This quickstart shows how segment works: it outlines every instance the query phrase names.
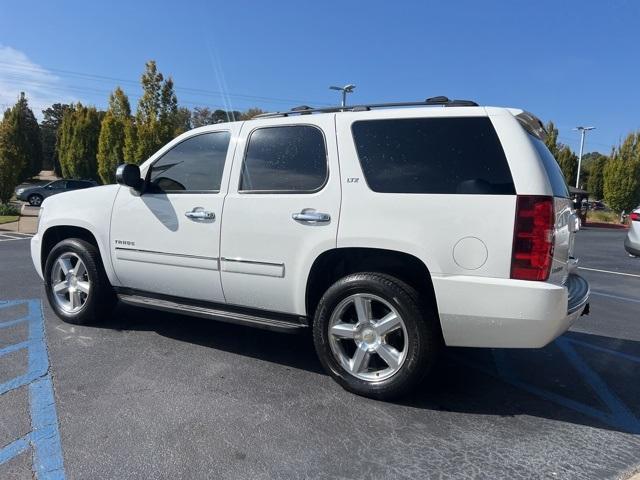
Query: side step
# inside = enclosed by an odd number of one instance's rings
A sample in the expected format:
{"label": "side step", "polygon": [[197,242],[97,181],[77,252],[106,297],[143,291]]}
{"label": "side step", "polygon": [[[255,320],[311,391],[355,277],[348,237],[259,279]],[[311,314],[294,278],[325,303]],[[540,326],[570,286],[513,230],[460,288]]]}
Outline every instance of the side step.
{"label": "side step", "polygon": [[[224,322],[250,326],[270,330],[288,333],[295,333],[308,328],[304,318],[293,315],[287,315],[275,313],[251,310],[250,314],[248,310],[235,307],[230,307],[224,310],[222,305],[215,304],[215,306],[199,305],[188,303],[184,300],[172,300],[156,298],[137,294],[118,293],[118,297],[123,303],[134,306],[159,310],[185,315],[211,319]],[[286,319],[272,318],[275,316],[286,317]]]}

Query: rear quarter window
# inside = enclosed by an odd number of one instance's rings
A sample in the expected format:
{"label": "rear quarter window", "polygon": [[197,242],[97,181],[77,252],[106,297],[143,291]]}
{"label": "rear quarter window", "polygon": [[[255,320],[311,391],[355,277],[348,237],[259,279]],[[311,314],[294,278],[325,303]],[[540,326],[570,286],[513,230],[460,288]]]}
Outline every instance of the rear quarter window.
{"label": "rear quarter window", "polygon": [[488,117],[450,117],[446,118],[418,118],[370,120],[353,122],[352,132],[359,159],[368,185],[374,192],[391,193],[444,194],[481,194],[514,195],[515,190],[510,170],[502,146]]}
{"label": "rear quarter window", "polygon": [[530,139],[538,154],[543,164],[551,185],[553,194],[556,197],[569,198],[569,193],[564,176],[556,160],[543,141],[528,133]]}

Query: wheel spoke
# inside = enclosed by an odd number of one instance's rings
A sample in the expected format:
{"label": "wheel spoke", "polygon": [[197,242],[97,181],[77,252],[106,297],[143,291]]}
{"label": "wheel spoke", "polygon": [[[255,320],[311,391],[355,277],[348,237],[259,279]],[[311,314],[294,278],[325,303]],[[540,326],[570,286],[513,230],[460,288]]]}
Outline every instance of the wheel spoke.
{"label": "wheel spoke", "polygon": [[383,336],[397,329],[401,328],[401,322],[400,317],[393,312],[390,312],[384,317],[375,323],[374,327],[379,336]]}
{"label": "wheel spoke", "polygon": [[354,303],[358,319],[358,322],[368,322],[371,318],[371,300],[357,295],[354,299]]}
{"label": "wheel spoke", "polygon": [[85,264],[80,260],[79,259],[75,267],[75,272],[76,277],[81,278],[85,275],[87,271],[86,270]]}
{"label": "wheel spoke", "polygon": [[88,295],[90,286],[89,282],[85,281],[78,281],[76,285],[78,290]]}
{"label": "wheel spoke", "polygon": [[387,344],[381,344],[377,347],[376,352],[387,364],[390,368],[395,369],[398,367],[400,358],[400,352],[393,347]]}
{"label": "wheel spoke", "polygon": [[70,298],[71,308],[74,309],[80,307],[82,303],[81,302],[81,298],[79,289],[74,291],[70,293]]}
{"label": "wheel spoke", "polygon": [[63,281],[53,285],[53,291],[56,293],[66,293],[68,289],[67,283]]}
{"label": "wheel spoke", "polygon": [[331,327],[330,333],[335,336],[341,338],[353,339],[355,335],[355,325],[347,323],[338,323]]}
{"label": "wheel spoke", "polygon": [[72,267],[70,259],[66,258],[60,258],[59,260],[58,258],[58,263],[64,275],[67,275],[69,271],[70,269],[71,271]]}
{"label": "wheel spoke", "polygon": [[365,350],[357,347],[355,353],[350,363],[352,373],[357,373],[367,368],[369,362],[370,354]]}

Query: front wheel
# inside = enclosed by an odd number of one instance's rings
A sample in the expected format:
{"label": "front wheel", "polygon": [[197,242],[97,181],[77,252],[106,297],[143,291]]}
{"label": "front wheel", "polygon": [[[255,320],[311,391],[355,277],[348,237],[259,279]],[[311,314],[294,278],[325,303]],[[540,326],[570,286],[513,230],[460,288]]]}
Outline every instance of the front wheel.
{"label": "front wheel", "polygon": [[423,303],[417,291],[407,284],[394,277],[375,273],[358,273],[344,277],[329,288],[320,301],[314,319],[314,343],[321,362],[329,374],[347,390],[364,396],[381,399],[392,399],[406,394],[416,387],[434,365],[440,346],[440,338],[437,316],[434,309]]}
{"label": "front wheel", "polygon": [[43,201],[43,197],[41,195],[37,194],[33,194],[28,197],[28,203],[32,206],[39,206],[41,205]]}
{"label": "front wheel", "polygon": [[57,315],[66,322],[76,324],[84,324],[95,323],[107,317],[112,311],[116,298],[103,267],[98,249],[93,245],[81,239],[66,239],[57,244],[48,255],[45,267],[44,275],[46,292],[49,303]]}

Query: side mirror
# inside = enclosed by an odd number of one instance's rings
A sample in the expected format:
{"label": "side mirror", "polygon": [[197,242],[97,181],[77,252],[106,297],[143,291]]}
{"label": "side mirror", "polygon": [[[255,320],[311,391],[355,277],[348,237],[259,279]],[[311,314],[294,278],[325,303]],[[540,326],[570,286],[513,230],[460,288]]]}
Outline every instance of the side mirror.
{"label": "side mirror", "polygon": [[116,180],[118,184],[130,187],[138,191],[141,191],[143,183],[143,181],[141,178],[139,166],[132,164],[122,164],[117,167],[116,174]]}

